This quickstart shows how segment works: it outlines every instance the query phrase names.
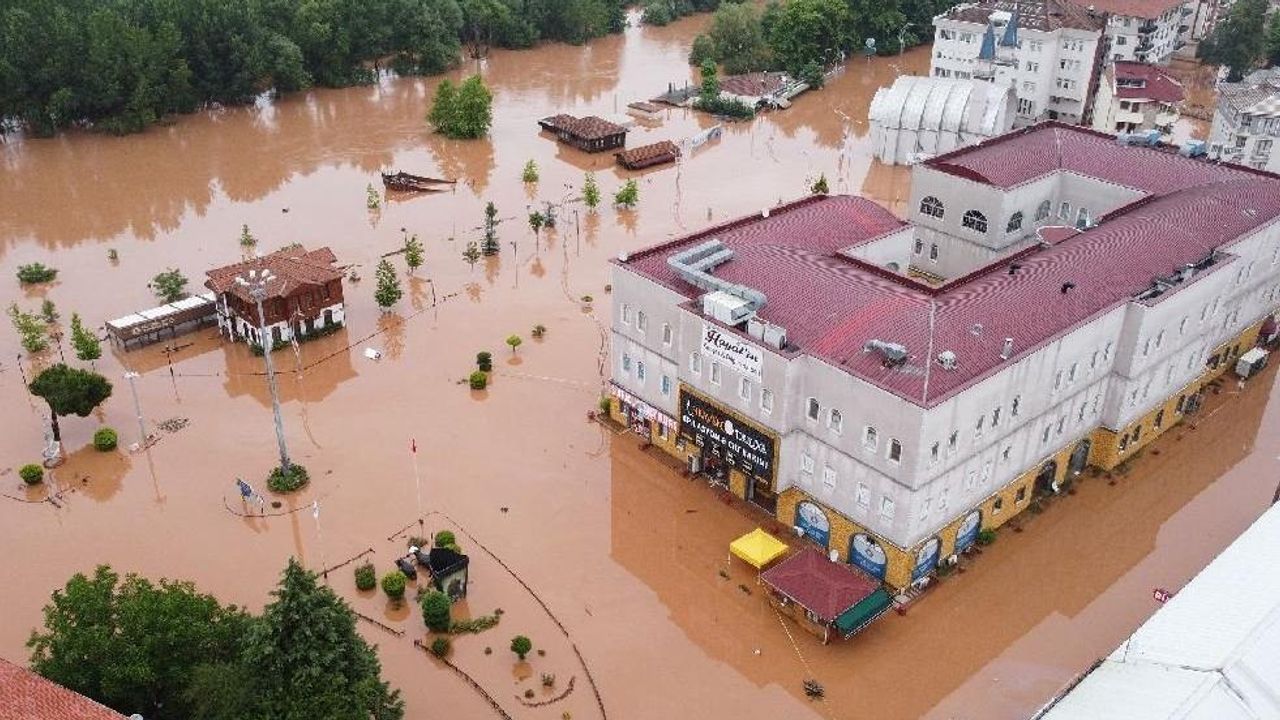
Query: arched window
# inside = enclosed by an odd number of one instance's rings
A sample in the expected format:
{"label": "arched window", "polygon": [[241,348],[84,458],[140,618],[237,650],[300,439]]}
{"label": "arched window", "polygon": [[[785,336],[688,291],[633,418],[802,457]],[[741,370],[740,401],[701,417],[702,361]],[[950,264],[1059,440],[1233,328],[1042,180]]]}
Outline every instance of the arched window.
{"label": "arched window", "polygon": [[1023,221],[1023,213],[1019,211],[1011,215],[1007,224],[1006,232],[1015,232],[1021,229]]}
{"label": "arched window", "polygon": [[969,210],[964,213],[962,220],[962,226],[973,230],[980,233],[985,233],[987,230],[987,220],[984,214],[976,210]]}
{"label": "arched window", "polygon": [[1045,200],[1039,205],[1035,215],[1035,219],[1037,222],[1048,218],[1051,212],[1052,204],[1050,200]]}
{"label": "arched window", "polygon": [[927,196],[921,200],[920,212],[924,215],[940,218],[944,217],[944,205],[939,199],[933,196]]}

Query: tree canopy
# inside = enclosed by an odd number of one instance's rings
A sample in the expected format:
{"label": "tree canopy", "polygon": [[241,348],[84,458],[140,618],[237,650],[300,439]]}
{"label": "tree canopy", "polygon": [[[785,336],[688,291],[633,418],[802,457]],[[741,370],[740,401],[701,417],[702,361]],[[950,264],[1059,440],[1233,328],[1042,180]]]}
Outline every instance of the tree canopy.
{"label": "tree canopy", "polygon": [[74,414],[80,417],[86,417],[112,394],[112,385],[106,378],[96,373],[59,363],[42,371],[29,385],[30,392],[46,401],[51,411],[51,420],[55,439],[61,440],[57,417]]}
{"label": "tree canopy", "polygon": [[1268,8],[1267,0],[1238,0],[1227,12],[1226,17],[1219,21],[1210,35],[1198,46],[1198,53],[1203,60],[1228,67],[1228,81],[1236,82],[1253,69],[1268,53],[1268,34],[1263,32]]}
{"label": "tree canopy", "polygon": [[427,119],[439,133],[454,139],[472,139],[482,137],[487,133],[492,122],[492,95],[479,75],[473,75],[456,87],[449,79],[442,80],[438,85],[432,107]]}

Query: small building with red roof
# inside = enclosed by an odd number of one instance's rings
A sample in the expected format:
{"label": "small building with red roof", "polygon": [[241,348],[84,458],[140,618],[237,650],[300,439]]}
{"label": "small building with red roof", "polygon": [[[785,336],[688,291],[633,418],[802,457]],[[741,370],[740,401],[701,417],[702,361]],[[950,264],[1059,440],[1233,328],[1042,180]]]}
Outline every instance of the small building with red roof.
{"label": "small building with red roof", "polygon": [[125,716],[99,703],[6,660],[0,658],[0,718],[7,720],[125,720]]}
{"label": "small building with red roof", "polygon": [[1185,90],[1181,82],[1171,75],[1166,68],[1150,64],[1128,61],[1116,61],[1105,70],[1095,101],[1092,118],[1092,128],[1107,133],[1137,133],[1156,130],[1166,142],[1171,138],[1173,123],[1179,118],[1179,109],[1185,98]]}
{"label": "small building with red roof", "polygon": [[[219,329],[230,339],[244,339],[262,348],[265,338],[276,344],[322,332],[330,332],[344,324],[343,273],[332,250],[327,247],[309,251],[300,245],[293,245],[269,254],[207,271],[205,286],[215,294]],[[267,277],[262,305],[264,323],[260,322],[258,309],[250,286],[240,282]]]}
{"label": "small building with red roof", "polygon": [[844,196],[810,196],[621,256],[612,264],[611,415],[677,459],[894,589],[925,582],[938,566],[1031,505],[1036,494],[1057,494],[1089,465],[1110,470],[1196,409],[1202,390],[1259,341],[1259,333],[1280,306],[1280,175],[1183,156],[1175,150],[1123,145],[1113,135],[1048,121],[914,165],[906,221],[864,198]]}
{"label": "small building with red roof", "polygon": [[889,610],[892,605],[891,595],[881,587],[881,582],[853,566],[832,560],[811,547],[807,547],[762,573],[759,580],[769,591],[770,603],[828,644],[833,633],[846,639],[858,632]]}

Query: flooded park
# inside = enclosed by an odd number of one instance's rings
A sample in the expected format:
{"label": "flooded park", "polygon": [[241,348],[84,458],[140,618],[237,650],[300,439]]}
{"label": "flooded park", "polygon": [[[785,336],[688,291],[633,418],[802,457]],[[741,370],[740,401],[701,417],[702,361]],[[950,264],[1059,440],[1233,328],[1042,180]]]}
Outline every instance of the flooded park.
{"label": "flooded park", "polygon": [[[0,333],[0,401],[8,414],[0,441],[0,515],[5,552],[0,657],[23,664],[43,605],[71,574],[105,562],[120,572],[191,580],[223,601],[260,609],[290,555],[318,573],[363,617],[358,629],[378,650],[386,679],[406,698],[406,718],[1025,718],[1154,613],[1153,588],[1178,589],[1272,503],[1280,458],[1280,410],[1272,368],[1247,384],[1225,381],[1195,417],[1156,440],[1125,472],[1087,476],[1039,514],[1026,513],[904,612],[889,615],[848,642],[823,645],[770,608],[751,568],[728,557],[728,542],[772,518],[713,492],[638,440],[589,419],[607,382],[610,258],[805,195],[821,174],[835,193],[863,195],[900,214],[910,191],[907,169],[873,163],[866,116],[873,93],[900,74],[928,72],[927,46],[897,57],[855,58],[823,90],[800,96],[792,108],[736,124],[674,165],[633,172],[555,141],[536,121],[554,113],[611,115],[697,78],[687,62],[690,44],[710,18],[700,15],[660,28],[634,26],[581,47],[553,44],[526,51],[498,51],[451,74],[455,80],[479,69],[495,97],[488,139],[458,142],[433,134],[424,121],[438,78],[385,79],[373,86],[302,93],[254,107],[207,111],[121,139],[75,132],[47,140],[8,138],[0,147],[0,301],[30,307],[52,299],[66,320],[75,311],[92,327],[156,304],[148,280],[173,267],[201,286],[206,270],[242,260],[241,227],[248,224],[265,254],[293,243],[328,248],[362,280],[346,282],[346,323],[339,333],[275,353],[288,447],[311,474],[310,486],[259,511],[242,505],[234,481],[260,482],[277,461],[263,360],[209,328],[137,350],[108,350],[95,366],[116,388],[96,415],[61,421],[68,460],[31,491],[17,477],[18,466],[39,460],[47,408],[24,388],[34,369],[12,332]],[[350,568],[367,559],[386,571],[411,537],[452,530],[471,559],[469,596],[454,613],[500,616],[498,628],[457,638],[449,666],[424,651],[425,628],[414,602],[395,607],[378,591],[357,591]],[[374,303],[374,265],[401,247],[406,231],[424,241],[425,263],[405,281],[405,298],[388,314]],[[631,130],[629,146],[688,138],[716,124],[711,117],[673,106]],[[458,180],[450,192],[386,197],[377,210],[366,207],[366,188],[394,170]],[[588,208],[578,198],[589,170],[609,198],[629,177],[640,183],[636,209]],[[501,253],[469,264],[462,251],[480,236],[487,202],[498,207]],[[27,289],[12,280],[15,267],[33,261],[59,268],[56,282]],[[465,383],[479,351],[493,352],[494,372],[486,390]],[[559,207],[557,227],[535,234],[524,218],[549,201]],[[98,453],[90,441],[101,423],[120,431],[121,452]],[[154,443],[134,453],[138,422],[126,372],[136,372],[137,403]],[[506,647],[516,632],[532,638],[535,651],[518,663]],[[521,168],[533,159],[541,171],[537,184],[521,183]],[[806,698],[805,679],[822,682],[825,698]]]}

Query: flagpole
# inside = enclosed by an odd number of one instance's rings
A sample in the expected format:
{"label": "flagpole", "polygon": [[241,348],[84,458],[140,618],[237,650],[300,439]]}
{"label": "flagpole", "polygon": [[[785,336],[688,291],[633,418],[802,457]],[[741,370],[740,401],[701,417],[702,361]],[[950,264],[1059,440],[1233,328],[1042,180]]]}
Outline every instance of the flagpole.
{"label": "flagpole", "polygon": [[327,583],[327,565],[324,554],[324,545],[322,531],[320,521],[320,507],[317,500],[313,500],[312,512],[316,527],[318,540],[318,548],[321,562],[322,574]]}
{"label": "flagpole", "polygon": [[422,506],[421,485],[416,445],[416,440],[411,439],[411,453],[415,482],[417,501],[417,512],[420,531],[424,525]]}

